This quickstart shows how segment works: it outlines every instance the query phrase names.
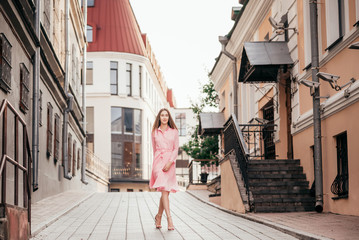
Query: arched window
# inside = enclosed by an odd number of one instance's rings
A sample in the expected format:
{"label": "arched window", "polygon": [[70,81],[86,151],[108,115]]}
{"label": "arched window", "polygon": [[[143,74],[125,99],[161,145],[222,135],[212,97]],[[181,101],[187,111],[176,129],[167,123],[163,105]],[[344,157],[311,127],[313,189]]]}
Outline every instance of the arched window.
{"label": "arched window", "polygon": [[87,41],[89,42],[93,42],[93,27],[89,25],[87,25],[87,35],[86,33]]}

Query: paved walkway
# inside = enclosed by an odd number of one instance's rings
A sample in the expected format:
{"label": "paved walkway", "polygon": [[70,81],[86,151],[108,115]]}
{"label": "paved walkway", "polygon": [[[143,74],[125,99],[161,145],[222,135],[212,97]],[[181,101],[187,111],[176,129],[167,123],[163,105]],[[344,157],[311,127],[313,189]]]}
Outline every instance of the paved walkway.
{"label": "paved walkway", "polygon": [[[303,212],[291,212],[287,213],[252,213],[242,214],[232,213],[245,218],[274,228],[279,229],[285,232],[293,234],[293,235],[298,234],[299,238],[301,238],[305,235],[310,236],[310,234],[320,235],[327,238],[339,240],[346,240],[359,239],[359,217],[357,216],[342,215],[329,213]],[[206,190],[190,190],[189,193],[202,201],[207,203],[215,207],[222,209],[220,206],[209,202],[209,198],[208,195],[212,193]]]}
{"label": "paved walkway", "polygon": [[175,226],[175,231],[168,231],[165,216],[163,216],[162,223],[163,228],[160,230],[155,229],[154,220],[160,196],[158,192],[146,192],[124,193],[96,193],[47,227],[41,231],[32,239],[49,239],[53,240],[58,239],[93,239],[97,240],[106,239],[194,239],[290,239],[296,239],[294,237],[264,225],[227,213],[202,202],[185,192],[180,192],[170,195],[171,207],[172,215]]}

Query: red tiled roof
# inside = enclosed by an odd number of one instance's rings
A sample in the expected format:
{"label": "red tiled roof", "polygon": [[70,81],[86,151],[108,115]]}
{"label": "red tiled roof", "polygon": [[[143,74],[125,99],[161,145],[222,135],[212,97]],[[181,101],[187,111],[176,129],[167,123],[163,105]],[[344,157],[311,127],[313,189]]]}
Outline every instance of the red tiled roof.
{"label": "red tiled roof", "polygon": [[107,51],[131,53],[139,55],[146,56],[146,50],[142,35],[134,14],[131,6],[128,0],[95,0],[95,7],[88,7],[88,25],[93,26],[93,42],[89,43],[88,50],[90,52],[103,51]]}

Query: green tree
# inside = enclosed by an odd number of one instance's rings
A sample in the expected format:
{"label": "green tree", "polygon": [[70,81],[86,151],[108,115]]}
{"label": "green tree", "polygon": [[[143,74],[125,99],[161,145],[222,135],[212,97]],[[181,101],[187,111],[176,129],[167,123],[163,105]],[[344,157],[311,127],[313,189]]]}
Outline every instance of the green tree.
{"label": "green tree", "polygon": [[[182,149],[190,156],[195,159],[217,159],[218,149],[218,135],[212,136],[202,136],[198,135],[199,121],[199,116],[205,108],[210,107],[218,107],[218,95],[214,88],[214,83],[209,79],[207,80],[209,81],[202,86],[202,92],[201,97],[199,103],[192,103],[191,108],[197,118],[197,124],[192,133],[190,139],[187,143],[182,146]],[[200,165],[209,165],[209,161],[202,161]],[[218,165],[218,162],[215,163]]]}

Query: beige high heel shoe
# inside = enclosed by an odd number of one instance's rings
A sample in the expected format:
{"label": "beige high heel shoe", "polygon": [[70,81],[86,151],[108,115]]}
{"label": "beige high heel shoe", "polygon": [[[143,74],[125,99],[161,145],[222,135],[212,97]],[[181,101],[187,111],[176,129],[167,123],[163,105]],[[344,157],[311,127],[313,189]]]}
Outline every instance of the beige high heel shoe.
{"label": "beige high heel shoe", "polygon": [[[157,229],[158,229],[162,228],[161,223],[161,219],[162,215],[156,214],[155,219],[155,224]],[[159,225],[157,222],[159,221]],[[159,220],[158,219],[159,217]]]}
{"label": "beige high heel shoe", "polygon": [[[170,231],[175,230],[175,229],[173,225],[171,226],[168,225],[168,230]],[[168,221],[170,217],[172,221],[172,217],[171,216],[167,216],[167,222],[170,222]],[[173,223],[172,222],[172,224],[173,224]]]}

